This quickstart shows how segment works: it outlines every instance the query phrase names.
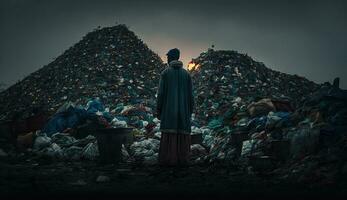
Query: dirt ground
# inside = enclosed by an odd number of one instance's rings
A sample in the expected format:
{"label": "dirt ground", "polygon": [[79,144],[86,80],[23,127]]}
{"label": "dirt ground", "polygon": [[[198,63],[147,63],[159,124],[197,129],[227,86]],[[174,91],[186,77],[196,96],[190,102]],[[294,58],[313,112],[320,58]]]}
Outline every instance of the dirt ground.
{"label": "dirt ground", "polygon": [[[8,198],[13,197],[41,197],[46,199],[52,197],[61,199],[83,197],[92,197],[99,198],[104,197],[117,198],[131,198],[136,197],[143,198],[148,197],[152,199],[156,197],[161,198],[175,197],[204,198],[211,198],[215,199],[222,198],[248,197],[265,198],[271,197],[290,198],[297,197],[314,198],[326,196],[330,198],[337,197],[343,198],[346,194],[347,186],[342,184],[319,186],[313,186],[309,184],[299,184],[294,182],[286,181],[267,175],[251,175],[234,167],[219,165],[194,165],[183,168],[165,168],[157,166],[143,166],[126,163],[122,163],[118,165],[102,165],[97,162],[85,161],[76,161],[72,162],[56,161],[48,159],[34,159],[23,156],[15,159],[0,160],[0,195]],[[97,181],[99,176],[106,176],[108,180]]]}

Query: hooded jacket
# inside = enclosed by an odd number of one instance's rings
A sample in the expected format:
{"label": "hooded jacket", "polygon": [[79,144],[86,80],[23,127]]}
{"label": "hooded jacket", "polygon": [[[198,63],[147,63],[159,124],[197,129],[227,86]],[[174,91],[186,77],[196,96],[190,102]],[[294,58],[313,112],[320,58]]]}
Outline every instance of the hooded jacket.
{"label": "hooded jacket", "polygon": [[175,60],[169,63],[167,68],[162,71],[160,79],[159,86],[157,94],[157,108],[158,116],[161,120],[160,129],[163,132],[171,133],[190,134],[191,130],[191,115],[193,111],[194,104],[193,93],[193,89],[191,77],[189,73],[183,67],[183,62]]}

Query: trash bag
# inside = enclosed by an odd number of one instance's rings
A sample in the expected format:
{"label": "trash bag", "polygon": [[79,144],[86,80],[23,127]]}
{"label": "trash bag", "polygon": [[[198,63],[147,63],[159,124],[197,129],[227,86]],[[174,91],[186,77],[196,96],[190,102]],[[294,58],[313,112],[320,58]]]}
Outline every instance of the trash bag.
{"label": "trash bag", "polygon": [[102,116],[109,122],[113,120],[111,119],[113,119],[108,111],[108,108],[107,111],[102,103],[101,104],[100,98],[95,98],[89,101],[88,102],[86,108],[88,114],[90,118],[96,117],[94,116],[97,115]]}
{"label": "trash bag", "polygon": [[99,156],[99,153],[97,141],[90,143],[85,146],[82,151],[82,158],[89,160],[97,160]]}
{"label": "trash bag", "polygon": [[308,125],[304,126],[299,128],[300,129],[291,130],[287,135],[288,139],[290,139],[291,143],[291,156],[294,158],[301,158],[306,155],[310,154],[316,151],[318,146],[319,142],[320,129],[316,128],[312,128]]}
{"label": "trash bag", "polygon": [[63,157],[63,152],[61,148],[58,144],[54,143],[52,143],[48,148],[44,149],[44,151],[40,153],[43,153],[48,156],[50,157],[61,158]]}
{"label": "trash bag", "polygon": [[250,140],[243,141],[241,153],[241,157],[246,158],[252,156],[261,156],[265,154],[265,153],[261,147],[263,147],[262,144],[263,140],[252,139]]}
{"label": "trash bag", "polygon": [[113,127],[118,128],[122,128],[127,127],[127,122],[122,120],[118,120],[117,118],[114,118],[111,123]]}
{"label": "trash bag", "polygon": [[130,147],[131,154],[135,157],[133,158],[140,160],[145,158],[143,157],[150,157],[154,155],[156,153],[158,153],[159,149],[160,141],[156,139],[148,138],[150,139],[145,139],[141,141],[137,142],[134,142]]}
{"label": "trash bag", "polygon": [[161,132],[156,132],[154,135],[154,139],[160,140],[161,138]]}
{"label": "trash bag", "polygon": [[63,152],[60,146],[55,143],[51,143],[50,145],[40,149],[34,149],[34,153],[35,153],[40,156],[47,156],[53,158],[63,158]]}
{"label": "trash bag", "polygon": [[84,147],[88,145],[90,143],[92,143],[96,141],[96,137],[92,135],[88,135],[88,136],[77,140],[73,145],[75,146]]}
{"label": "trash bag", "polygon": [[75,104],[70,101],[69,101],[65,103],[56,111],[56,114],[61,113],[67,112],[71,106],[72,108],[76,107]]}
{"label": "trash bag", "polygon": [[211,135],[205,135],[203,138],[203,143],[202,141],[203,145],[204,145],[208,147],[211,147],[214,141],[214,137]]}
{"label": "trash bag", "polygon": [[289,125],[290,123],[289,119],[290,115],[290,113],[288,112],[272,112],[271,110],[267,116],[266,127],[269,129],[274,127],[277,123],[281,121],[282,123],[282,125]]}
{"label": "trash bag", "polygon": [[271,111],[275,111],[276,108],[275,107],[271,100],[272,99],[263,99],[257,102],[253,103],[251,103],[248,107],[248,111],[251,117],[262,116],[262,115],[266,115]]}
{"label": "trash bag", "polygon": [[247,127],[250,129],[254,129],[258,132],[263,131],[265,129],[267,121],[267,116],[260,116],[262,117],[258,117],[252,118],[252,119],[248,121]]}
{"label": "trash bag", "polygon": [[199,157],[206,156],[207,154],[207,152],[205,148],[199,144],[195,144],[191,145],[191,155],[193,159]]}
{"label": "trash bag", "polygon": [[124,145],[125,144],[122,144],[121,153],[121,158],[123,161],[127,161],[130,157],[130,156],[127,150]]}
{"label": "trash bag", "polygon": [[33,149],[35,150],[39,150],[50,146],[52,142],[50,138],[44,133],[39,133],[36,138],[33,145]]}
{"label": "trash bag", "polygon": [[95,98],[95,99],[88,101],[86,108],[87,112],[90,113],[95,113],[99,111],[101,112],[105,110],[105,109],[99,98]]}
{"label": "trash bag", "polygon": [[63,150],[64,158],[70,160],[79,160],[82,156],[83,149],[82,147],[72,146],[67,148],[66,148]]}
{"label": "trash bag", "polygon": [[86,110],[79,108],[71,106],[68,107],[68,108],[54,115],[43,128],[42,132],[48,134],[46,135],[50,136],[55,133],[61,133],[68,128],[74,128],[79,125],[84,124],[87,118],[87,114]]}
{"label": "trash bag", "polygon": [[52,142],[56,143],[57,144],[62,147],[67,147],[71,146],[78,141],[73,137],[68,134],[64,133],[56,133],[51,136]]}

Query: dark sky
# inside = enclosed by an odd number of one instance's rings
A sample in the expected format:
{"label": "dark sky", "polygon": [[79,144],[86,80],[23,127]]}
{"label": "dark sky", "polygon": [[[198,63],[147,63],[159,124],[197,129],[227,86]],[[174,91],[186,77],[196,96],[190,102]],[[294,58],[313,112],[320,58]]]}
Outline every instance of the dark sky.
{"label": "dark sky", "polygon": [[318,83],[332,81],[334,77],[340,76],[342,88],[347,89],[347,13],[347,1],[342,0],[308,1],[255,0],[223,1],[214,0],[204,1],[155,1],[145,0],[137,1],[97,0],[93,1],[83,0],[61,0],[57,1],[43,0],[0,0],[0,81],[9,85],[47,64],[69,47],[76,43],[88,32],[99,26],[111,26],[117,22],[126,24],[157,53],[163,58],[169,48],[177,47],[181,49],[182,59],[186,64],[191,58],[196,57],[214,43],[216,49],[236,50],[242,53],[246,53],[258,61],[264,62],[268,67],[283,72],[304,76]]}

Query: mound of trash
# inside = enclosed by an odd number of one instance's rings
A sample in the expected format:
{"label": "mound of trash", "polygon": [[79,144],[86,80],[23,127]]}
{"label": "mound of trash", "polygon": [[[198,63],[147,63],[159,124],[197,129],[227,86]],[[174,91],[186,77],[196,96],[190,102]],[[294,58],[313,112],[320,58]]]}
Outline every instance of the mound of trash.
{"label": "mound of trash", "polygon": [[328,83],[322,85],[313,93],[304,97],[298,107],[291,107],[286,101],[282,102],[276,99],[274,104],[272,99],[263,99],[250,103],[239,96],[232,101],[229,109],[221,115],[208,121],[207,125],[192,128],[193,132],[202,134],[203,140],[203,147],[208,150],[208,154],[194,159],[199,163],[227,163],[241,167],[248,173],[271,174],[277,177],[296,181],[319,184],[330,184],[347,177],[347,131],[347,91]]}
{"label": "mound of trash", "polygon": [[163,70],[164,66],[159,56],[152,51],[131,31],[124,25],[116,25],[118,26],[97,29],[87,34],[83,39],[63,53],[52,62],[28,76],[8,89],[0,93],[0,119],[24,119],[36,112],[48,112],[52,114],[67,101],[71,101],[77,104],[83,104],[89,100],[86,98],[99,97],[106,107],[115,106],[119,103],[128,104],[143,103],[153,107],[160,73]]}
{"label": "mound of trash", "polygon": [[233,51],[217,51],[210,49],[206,52],[201,53],[199,57],[192,60],[188,67],[193,79],[195,91],[195,99],[197,107],[195,111],[196,117],[200,122],[205,123],[213,118],[221,115],[227,111],[235,103],[240,104],[239,97],[245,102],[244,106],[261,99],[268,98],[274,100],[286,101],[295,107],[301,103],[306,96],[317,90],[319,86],[313,82],[296,75],[291,75],[272,70],[266,67],[263,63],[254,61],[250,56]]}
{"label": "mound of trash", "polygon": [[193,157],[193,162],[202,163],[208,163],[217,162],[234,164],[242,167],[249,173],[264,173],[277,175],[277,177],[290,178],[295,181],[323,183],[330,183],[347,176],[347,161],[346,157],[347,143],[346,129],[347,125],[347,91],[339,89],[339,78],[334,79],[333,84],[327,83],[319,85],[296,75],[289,75],[266,68],[262,63],[256,62],[246,55],[240,54],[235,51],[215,51],[210,49],[191,61],[188,67],[194,81],[196,107],[193,118],[192,134],[202,134],[202,147],[208,151],[207,155],[201,152],[199,157]]}

